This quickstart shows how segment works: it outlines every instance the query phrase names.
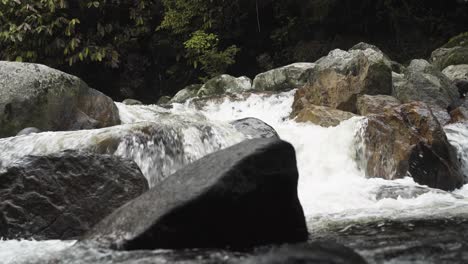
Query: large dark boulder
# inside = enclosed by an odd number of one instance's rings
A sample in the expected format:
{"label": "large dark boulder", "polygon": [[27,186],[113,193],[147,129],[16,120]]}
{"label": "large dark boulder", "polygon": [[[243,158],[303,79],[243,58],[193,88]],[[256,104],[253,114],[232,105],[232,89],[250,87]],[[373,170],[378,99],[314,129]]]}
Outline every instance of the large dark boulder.
{"label": "large dark boulder", "polygon": [[75,238],[81,235],[106,216],[125,203],[141,194],[148,189],[147,181],[134,162],[113,156],[68,151],[62,153],[46,156],[27,156],[6,168],[0,168],[0,236],[7,239],[20,238],[49,239],[68,239]]}
{"label": "large dark boulder", "polygon": [[238,131],[242,133],[250,139],[255,138],[262,138],[279,137],[277,133],[274,128],[269,125],[261,120],[256,118],[246,118],[242,119],[236,120],[231,123]]}
{"label": "large dark boulder", "polygon": [[461,187],[464,183],[464,178],[455,148],[450,144],[442,127],[428,106],[421,102],[414,102],[386,110],[381,114],[369,115],[362,134],[365,145],[363,159],[364,168],[368,177],[380,177],[390,180],[402,178],[408,176],[412,177],[417,183],[431,187],[446,190],[451,190]]}
{"label": "large dark boulder", "polygon": [[249,140],[209,155],[181,169],[141,196],[123,206],[98,224],[82,238],[81,242],[107,248],[126,250],[166,248],[221,248],[225,247],[242,248],[265,244],[305,241],[308,237],[304,214],[297,195],[298,176],[294,148],[288,143],[275,138]]}
{"label": "large dark boulder", "polygon": [[120,123],[118,110],[112,99],[97,91],[88,87],[83,81],[78,78],[43,65],[35,64],[0,61],[0,137],[14,136],[25,127],[35,127],[43,131],[57,131],[98,128],[116,125]]}

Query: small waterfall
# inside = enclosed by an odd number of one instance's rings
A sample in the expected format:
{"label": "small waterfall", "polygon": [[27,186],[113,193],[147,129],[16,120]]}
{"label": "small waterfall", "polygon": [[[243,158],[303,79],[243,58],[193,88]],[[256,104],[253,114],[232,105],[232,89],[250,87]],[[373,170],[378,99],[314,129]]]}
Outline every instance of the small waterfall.
{"label": "small waterfall", "polygon": [[119,109],[122,114],[123,125],[93,130],[89,130],[65,132],[49,132],[9,138],[0,139],[0,149],[2,166],[6,166],[20,161],[24,155],[44,155],[56,153],[66,150],[87,151],[105,154],[111,154],[134,160],[147,178],[151,186],[173,173],[180,168],[208,154],[243,141],[246,137],[228,123],[210,122],[200,115],[188,115],[184,116],[173,114],[157,106],[126,106],[119,103]]}
{"label": "small waterfall", "polygon": [[465,177],[468,177],[468,123],[458,123],[456,124],[452,124],[445,127],[445,131],[450,143],[457,149],[458,157],[462,165],[462,169],[464,173]]}

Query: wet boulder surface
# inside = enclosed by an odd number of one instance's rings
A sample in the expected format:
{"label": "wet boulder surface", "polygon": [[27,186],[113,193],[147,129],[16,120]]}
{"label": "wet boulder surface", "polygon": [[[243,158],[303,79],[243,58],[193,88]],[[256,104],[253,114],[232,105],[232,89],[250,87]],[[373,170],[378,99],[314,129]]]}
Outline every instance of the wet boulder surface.
{"label": "wet boulder surface", "polygon": [[365,144],[365,149],[362,157],[363,167],[368,177],[380,177],[390,180],[402,178],[408,176],[412,177],[417,183],[431,187],[446,190],[451,190],[461,187],[465,181],[457,156],[455,148],[450,144],[442,127],[428,106],[421,102],[414,102],[390,109],[382,114],[368,116],[367,124],[363,127],[363,140]]}
{"label": "wet boulder surface", "polygon": [[232,125],[240,132],[250,139],[255,138],[264,138],[279,137],[278,133],[276,132],[274,128],[269,125],[261,120],[256,118],[245,118],[243,119],[236,120],[230,123]]}
{"label": "wet boulder surface", "polygon": [[442,218],[435,218],[427,217],[423,219],[403,219],[393,220],[389,219],[385,220],[347,222],[339,224],[311,233],[312,241],[319,241],[323,240],[332,241],[342,244],[355,250],[370,263],[434,263],[452,264],[450,263],[462,264],[468,262],[468,256],[466,253],[468,249],[468,241],[464,235],[468,230],[468,221],[466,216]]}
{"label": "wet boulder surface", "polygon": [[6,167],[0,167],[0,237],[7,239],[21,238],[26,239],[70,239],[80,237],[95,224],[119,207],[130,200],[138,196],[148,189],[148,183],[138,167],[134,162],[113,156],[70,151],[42,156],[27,156]]}
{"label": "wet boulder surface", "polygon": [[297,196],[297,186],[298,176],[294,149],[290,144],[276,138],[248,140],[221,151],[209,155],[179,170],[144,194],[123,206],[99,223],[81,239],[81,243],[122,250],[132,250],[166,248],[172,249],[183,248],[247,248],[265,244],[270,244],[306,241],[308,234],[303,211]]}

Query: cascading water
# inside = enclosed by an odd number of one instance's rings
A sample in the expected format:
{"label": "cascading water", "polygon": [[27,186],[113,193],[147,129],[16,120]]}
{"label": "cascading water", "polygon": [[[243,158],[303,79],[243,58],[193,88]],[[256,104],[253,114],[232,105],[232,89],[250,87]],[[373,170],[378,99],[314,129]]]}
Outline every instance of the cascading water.
{"label": "cascading water", "polygon": [[[468,186],[450,193],[419,186],[410,178],[393,181],[366,178],[356,162],[357,154],[363,147],[359,134],[365,122],[365,118],[352,118],[336,127],[326,128],[306,123],[297,123],[289,118],[295,90],[278,94],[253,94],[236,98],[230,98],[175,104],[171,110],[156,106],[129,106],[118,104],[123,125],[99,130],[68,132],[51,132],[13,138],[0,139],[0,160],[4,165],[14,162],[24,155],[52,153],[67,149],[89,150],[104,153],[110,153],[133,159],[140,167],[152,185],[182,166],[210,153],[242,141],[247,138],[232,127],[229,122],[238,119],[249,117],[259,118],[274,127],[282,139],[291,142],[296,150],[300,179],[298,188],[299,194],[311,231],[323,228],[338,222],[375,221],[379,219],[400,219],[468,215]],[[446,130],[450,141],[457,149],[468,176],[468,126],[463,124],[449,125]],[[19,243],[33,243],[29,246],[35,248],[39,242],[0,242],[0,258],[8,263],[16,263],[11,248],[20,247]],[[66,247],[69,242],[57,243],[50,242],[42,245],[51,250]],[[386,189],[398,190],[399,195],[395,197],[380,195]]]}

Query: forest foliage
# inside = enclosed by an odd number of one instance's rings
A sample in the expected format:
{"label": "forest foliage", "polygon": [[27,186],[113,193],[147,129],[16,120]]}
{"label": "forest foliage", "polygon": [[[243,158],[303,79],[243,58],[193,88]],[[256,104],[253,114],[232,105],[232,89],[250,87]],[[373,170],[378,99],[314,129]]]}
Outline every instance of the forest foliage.
{"label": "forest foliage", "polygon": [[245,74],[252,75],[259,71],[296,61],[313,61],[333,48],[346,48],[359,41],[367,41],[378,45],[396,59],[402,61],[415,56],[427,55],[429,51],[460,32],[468,31],[467,4],[456,0],[439,1],[435,0],[249,0],[0,0],[0,59],[6,60],[42,63],[78,75],[97,88],[115,97],[138,97],[153,101],[162,95],[172,95],[187,84],[203,80],[221,73]]}

